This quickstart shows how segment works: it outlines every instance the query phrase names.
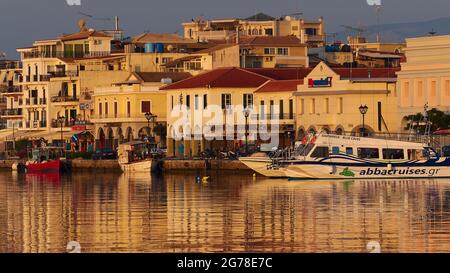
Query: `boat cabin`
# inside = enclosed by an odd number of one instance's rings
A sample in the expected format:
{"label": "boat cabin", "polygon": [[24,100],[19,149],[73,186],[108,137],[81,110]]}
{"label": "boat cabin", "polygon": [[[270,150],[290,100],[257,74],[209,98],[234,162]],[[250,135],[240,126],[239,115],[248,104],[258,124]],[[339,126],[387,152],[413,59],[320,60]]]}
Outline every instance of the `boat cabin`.
{"label": "boat cabin", "polygon": [[296,156],[302,158],[307,157],[313,159],[324,158],[328,158],[332,156],[347,156],[355,158],[383,161],[394,161],[417,160],[421,160],[438,157],[436,153],[433,149],[422,143],[406,142],[401,141],[352,136],[334,135],[323,134],[313,137],[304,143],[296,142]]}
{"label": "boat cabin", "polygon": [[141,161],[147,159],[152,158],[153,151],[156,151],[156,144],[151,144],[141,141],[133,141],[126,143],[120,144],[118,148],[118,156],[120,164],[128,164],[134,162]]}
{"label": "boat cabin", "polygon": [[62,158],[66,155],[65,154],[64,148],[60,147],[42,147],[38,148],[34,148],[30,150],[29,151],[29,156],[28,156],[30,160],[31,161],[39,163],[45,162],[52,161]]}

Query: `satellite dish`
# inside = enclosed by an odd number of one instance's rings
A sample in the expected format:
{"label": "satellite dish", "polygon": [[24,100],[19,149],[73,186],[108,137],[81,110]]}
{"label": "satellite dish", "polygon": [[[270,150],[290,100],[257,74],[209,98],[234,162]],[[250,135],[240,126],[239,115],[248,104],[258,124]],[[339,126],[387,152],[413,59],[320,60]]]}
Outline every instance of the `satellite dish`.
{"label": "satellite dish", "polygon": [[80,19],[78,22],[78,27],[79,25],[80,32],[84,32],[87,31],[86,22],[86,20],[84,19]]}

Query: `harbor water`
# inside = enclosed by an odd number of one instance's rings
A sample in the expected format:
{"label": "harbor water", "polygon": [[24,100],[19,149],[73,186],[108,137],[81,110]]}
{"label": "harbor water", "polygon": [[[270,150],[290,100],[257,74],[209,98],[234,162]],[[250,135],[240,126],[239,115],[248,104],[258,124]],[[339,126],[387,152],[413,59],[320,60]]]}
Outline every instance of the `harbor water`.
{"label": "harbor water", "polygon": [[169,173],[159,177],[148,174],[124,174],[84,172],[63,176],[49,174],[25,175],[3,170],[0,174],[0,252],[67,252],[67,244],[72,241],[79,242],[81,252],[319,252],[370,252],[368,245],[378,245],[381,252],[450,252],[450,180],[443,179],[431,180],[354,180],[332,181],[304,181],[272,180],[261,177],[255,177],[250,173],[208,173],[209,179],[203,179],[204,174]]}

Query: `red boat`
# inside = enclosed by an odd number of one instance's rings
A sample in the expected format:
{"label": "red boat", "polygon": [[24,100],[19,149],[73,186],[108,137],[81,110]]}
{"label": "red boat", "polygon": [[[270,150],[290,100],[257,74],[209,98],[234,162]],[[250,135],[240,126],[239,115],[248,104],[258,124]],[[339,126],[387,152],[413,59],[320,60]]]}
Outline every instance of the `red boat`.
{"label": "red boat", "polygon": [[51,161],[46,162],[46,161],[39,163],[27,163],[26,165],[27,173],[47,172],[59,172],[61,168],[61,163],[59,157],[58,159]]}
{"label": "red boat", "polygon": [[63,157],[64,153],[64,149],[60,147],[42,147],[31,150],[30,159],[25,165],[27,173],[44,173],[55,172],[59,173],[64,171],[69,170],[68,165],[65,161],[61,161],[60,157]]}

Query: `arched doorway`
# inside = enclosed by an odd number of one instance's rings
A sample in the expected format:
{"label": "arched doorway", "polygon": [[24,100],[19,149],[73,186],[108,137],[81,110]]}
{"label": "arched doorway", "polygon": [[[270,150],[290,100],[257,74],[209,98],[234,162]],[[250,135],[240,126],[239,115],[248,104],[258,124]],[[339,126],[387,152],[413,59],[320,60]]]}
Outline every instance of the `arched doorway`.
{"label": "arched doorway", "polygon": [[133,140],[133,132],[131,127],[128,127],[126,131],[126,140],[129,142]]}
{"label": "arched doorway", "polygon": [[314,136],[317,132],[316,128],[313,126],[312,126],[308,129],[307,133],[309,134],[313,134]]}
{"label": "arched doorway", "polygon": [[335,131],[336,131],[336,134],[339,135],[344,135],[344,130],[342,126],[338,126]]}
{"label": "arched doorway", "polygon": [[123,132],[121,127],[118,127],[117,132],[118,140],[118,144],[122,144],[124,141],[124,137]]}
{"label": "arched doorway", "polygon": [[364,127],[361,125],[357,125],[352,131],[352,136],[372,136],[375,131],[370,126],[366,125]]}
{"label": "arched doorway", "polygon": [[97,137],[98,136],[96,143],[97,141],[96,145],[96,149],[97,148],[103,149],[105,146],[105,141],[106,139],[105,134],[103,128],[99,128],[98,131]]}
{"label": "arched doorway", "polygon": [[113,130],[110,126],[107,131],[107,141],[106,148],[115,149],[114,139],[114,135]]}

